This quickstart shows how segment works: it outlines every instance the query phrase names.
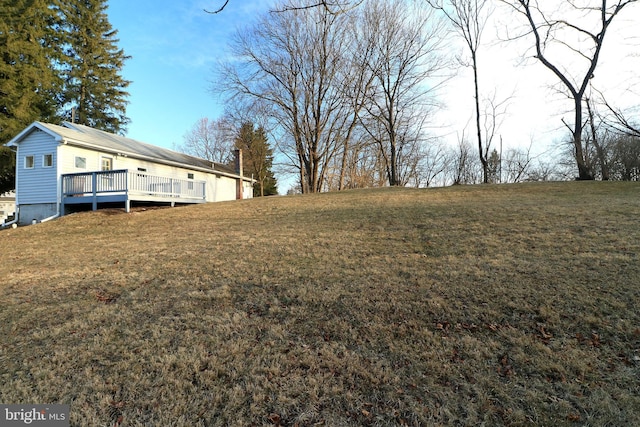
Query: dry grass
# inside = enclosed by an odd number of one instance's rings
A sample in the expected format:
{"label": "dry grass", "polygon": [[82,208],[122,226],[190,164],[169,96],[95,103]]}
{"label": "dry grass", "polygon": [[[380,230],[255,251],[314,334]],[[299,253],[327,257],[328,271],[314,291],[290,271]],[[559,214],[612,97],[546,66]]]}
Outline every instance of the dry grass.
{"label": "dry grass", "polygon": [[44,224],[0,232],[0,278],[0,403],[70,403],[72,425],[121,426],[324,425],[634,425],[640,417],[640,185],[616,183],[559,183],[449,188],[428,190],[386,189],[256,200],[123,214],[107,212],[77,214]]}

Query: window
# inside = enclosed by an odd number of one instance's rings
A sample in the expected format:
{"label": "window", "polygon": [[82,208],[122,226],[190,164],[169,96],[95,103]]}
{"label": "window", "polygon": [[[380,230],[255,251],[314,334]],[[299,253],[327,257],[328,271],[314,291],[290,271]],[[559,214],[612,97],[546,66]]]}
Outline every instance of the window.
{"label": "window", "polygon": [[84,157],[75,157],[75,167],[79,169],[86,169],[86,158]]}
{"label": "window", "polygon": [[101,170],[104,171],[108,171],[113,169],[113,159],[109,157],[102,157],[101,160]]}
{"label": "window", "polygon": [[188,173],[188,179],[194,179],[194,174],[192,173]]}
{"label": "window", "polygon": [[[192,182],[188,182],[188,190],[193,190],[194,188],[194,183]],[[194,174],[192,173],[188,173],[188,178],[189,180],[193,180],[194,178]]]}
{"label": "window", "polygon": [[43,167],[46,168],[53,167],[53,154],[47,154],[43,155]]}
{"label": "window", "polygon": [[25,161],[24,165],[25,169],[33,169],[35,165],[35,159],[33,155],[28,155],[30,156],[25,156]]}
{"label": "window", "polygon": [[136,169],[140,172],[147,172],[147,170],[148,169],[139,167]]}

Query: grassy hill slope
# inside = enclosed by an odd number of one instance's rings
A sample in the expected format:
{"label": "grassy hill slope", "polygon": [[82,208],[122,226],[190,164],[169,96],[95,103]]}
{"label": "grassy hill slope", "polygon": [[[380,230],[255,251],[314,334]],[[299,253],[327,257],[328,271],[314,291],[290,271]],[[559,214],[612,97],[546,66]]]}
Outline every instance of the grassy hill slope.
{"label": "grassy hill slope", "polygon": [[76,214],[43,224],[0,232],[0,301],[0,403],[70,403],[72,425],[123,426],[162,425],[188,426],[257,425],[495,425],[633,425],[640,417],[640,184],[594,182],[461,187],[423,190],[397,188],[251,200],[126,214],[112,211]]}

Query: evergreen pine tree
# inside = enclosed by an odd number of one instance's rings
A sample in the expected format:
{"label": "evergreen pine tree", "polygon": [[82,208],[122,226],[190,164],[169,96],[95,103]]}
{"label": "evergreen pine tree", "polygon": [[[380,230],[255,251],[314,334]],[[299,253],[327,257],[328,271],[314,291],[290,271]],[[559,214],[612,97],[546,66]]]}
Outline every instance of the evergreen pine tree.
{"label": "evergreen pine tree", "polygon": [[10,148],[6,147],[0,146],[0,195],[7,192],[15,189],[15,153]]}
{"label": "evergreen pine tree", "polygon": [[491,153],[487,161],[487,178],[486,183],[499,183],[501,178],[500,176],[501,172],[501,160],[499,154],[495,148]]}
{"label": "evergreen pine tree", "polygon": [[120,75],[125,62],[129,58],[118,46],[117,31],[112,28],[106,12],[107,7],[106,0],[60,0],[58,10],[63,23],[60,29],[65,37],[61,68],[64,79],[64,89],[62,93],[63,107],[63,116],[69,120],[73,117],[75,122],[113,133],[124,133],[129,120],[126,116],[126,109],[128,93],[126,89],[130,83]]}
{"label": "evergreen pine tree", "polygon": [[50,1],[40,0],[0,0],[0,145],[7,142],[28,125],[36,120],[57,122],[57,94],[61,82],[51,64],[55,56],[56,35],[53,28],[56,17],[49,6]]}
{"label": "evergreen pine tree", "polygon": [[269,146],[266,133],[262,127],[255,129],[253,123],[244,123],[241,127],[235,140],[235,147],[243,150],[244,170],[245,176],[252,176],[257,182],[253,189],[254,197],[274,195],[277,194],[277,183],[272,170],[273,156],[273,151]]}

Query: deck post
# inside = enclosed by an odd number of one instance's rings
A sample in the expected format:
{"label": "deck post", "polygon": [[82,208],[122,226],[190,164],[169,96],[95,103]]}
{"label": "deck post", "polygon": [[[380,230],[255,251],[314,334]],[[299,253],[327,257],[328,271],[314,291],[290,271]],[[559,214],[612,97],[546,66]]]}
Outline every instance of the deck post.
{"label": "deck post", "polygon": [[124,185],[125,191],[125,212],[128,213],[130,212],[130,208],[129,187],[129,172],[127,169],[125,172],[125,187]]}
{"label": "deck post", "polygon": [[93,196],[92,205],[92,210],[95,211],[97,210],[97,173],[93,172],[92,175],[92,198]]}
{"label": "deck post", "polygon": [[59,207],[60,216],[64,216],[65,212],[65,206],[64,202],[65,198],[65,177],[61,175],[60,180],[61,178],[60,193],[60,209]]}

